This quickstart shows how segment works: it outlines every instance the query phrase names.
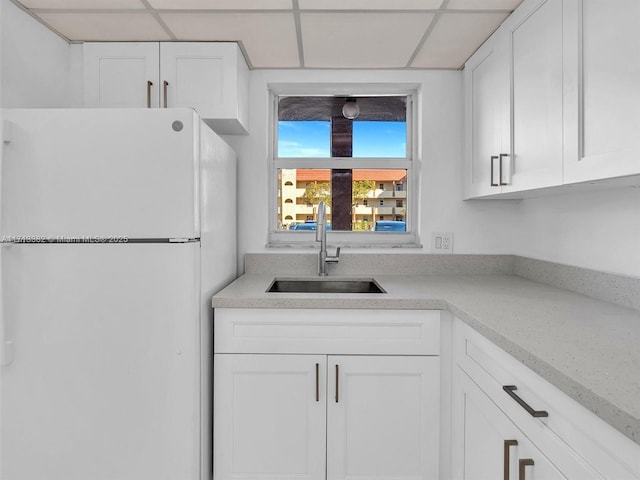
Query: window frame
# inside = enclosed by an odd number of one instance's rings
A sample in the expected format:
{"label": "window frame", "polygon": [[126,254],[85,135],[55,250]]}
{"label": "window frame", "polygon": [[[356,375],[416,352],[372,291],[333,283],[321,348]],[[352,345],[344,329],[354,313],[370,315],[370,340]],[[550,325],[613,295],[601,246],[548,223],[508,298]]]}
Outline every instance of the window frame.
{"label": "window frame", "polygon": [[[417,108],[420,91],[420,84],[279,84],[268,84],[269,106],[268,139],[269,182],[268,217],[268,230],[267,247],[317,246],[314,231],[301,231],[291,232],[278,230],[278,169],[405,169],[407,173],[406,190],[407,190],[406,205],[408,213],[405,217],[407,232],[373,232],[331,231],[327,232],[327,241],[334,245],[353,247],[421,247],[419,239],[419,169],[420,161],[418,109]],[[278,157],[278,99],[282,96],[406,96],[407,100],[407,145],[405,158],[324,158]]]}

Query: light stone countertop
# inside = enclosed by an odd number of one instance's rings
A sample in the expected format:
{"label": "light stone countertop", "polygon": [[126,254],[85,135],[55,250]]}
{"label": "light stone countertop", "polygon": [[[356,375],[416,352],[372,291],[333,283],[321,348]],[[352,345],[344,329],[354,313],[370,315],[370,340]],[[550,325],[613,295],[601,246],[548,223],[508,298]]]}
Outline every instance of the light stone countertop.
{"label": "light stone countertop", "polygon": [[362,275],[374,278],[388,292],[384,294],[343,294],[265,293],[275,274],[251,273],[244,275],[212,298],[214,308],[320,308],[441,309],[448,310],[524,364],[635,442],[640,444],[640,311],[616,305],[562,289],[508,274]]}

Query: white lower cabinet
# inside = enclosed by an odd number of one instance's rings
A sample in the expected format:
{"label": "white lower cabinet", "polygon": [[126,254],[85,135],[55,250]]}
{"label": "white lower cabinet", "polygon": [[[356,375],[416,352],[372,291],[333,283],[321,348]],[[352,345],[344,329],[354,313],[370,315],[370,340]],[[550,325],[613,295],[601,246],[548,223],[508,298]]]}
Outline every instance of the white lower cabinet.
{"label": "white lower cabinet", "polygon": [[[226,331],[236,331],[236,341],[244,327],[252,329],[251,342],[256,353],[214,353],[214,480],[325,480],[361,479],[394,480],[435,480],[439,478],[440,402],[440,361],[438,351],[424,352],[430,355],[401,355],[401,346],[395,354],[375,354],[378,330],[386,332],[393,346],[395,337],[400,345],[408,341],[407,332],[415,327],[414,335],[439,338],[439,312],[391,311],[343,310],[280,310],[245,312],[244,322],[241,308],[218,314],[215,324],[217,334],[224,336]],[[276,354],[259,352],[260,346],[255,343],[257,330],[262,332],[266,351],[275,338],[271,328],[288,341],[298,337],[310,342],[309,350],[326,350],[329,354],[292,354],[285,351]],[[349,340],[336,347],[345,329],[350,329]],[[313,317],[325,313],[324,329]],[[330,354],[338,348],[355,354]],[[359,340],[353,336],[360,326],[363,337]],[[289,322],[290,329],[288,335],[281,327]],[[226,344],[226,340],[215,338],[218,345]],[[224,327],[224,322],[231,322],[236,328]],[[238,343],[237,350],[245,349]]]}
{"label": "white lower cabinet", "polygon": [[245,355],[222,354],[214,356],[214,444],[215,458],[214,467],[216,479],[325,479],[326,422],[326,388],[316,390],[316,382],[326,378],[326,357],[317,355]]}
{"label": "white lower cabinet", "polygon": [[526,436],[459,367],[455,367],[456,387],[454,411],[457,415],[455,422],[456,436],[454,467],[454,478],[467,480],[508,479],[528,480],[526,479],[550,480],[575,478],[580,479],[597,478],[590,469],[577,461],[570,472],[560,472],[546,456],[528,440]]}
{"label": "white lower cabinet", "polygon": [[457,480],[486,480],[490,479],[519,480],[554,480],[558,479],[581,480],[638,480],[640,476],[639,446],[607,424],[461,321],[456,319],[454,323],[452,415],[452,477]]}

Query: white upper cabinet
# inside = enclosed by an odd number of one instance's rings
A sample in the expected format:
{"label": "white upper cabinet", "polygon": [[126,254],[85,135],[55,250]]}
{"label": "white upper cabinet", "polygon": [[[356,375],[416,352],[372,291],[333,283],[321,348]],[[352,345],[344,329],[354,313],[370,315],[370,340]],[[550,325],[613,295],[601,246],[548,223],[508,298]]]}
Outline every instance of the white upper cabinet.
{"label": "white upper cabinet", "polygon": [[525,3],[509,19],[505,24],[509,37],[511,57],[511,96],[512,148],[509,167],[504,167],[511,173],[502,191],[507,192],[558,185],[562,183],[563,135],[562,124],[563,119],[562,100],[562,0],[533,0]]}
{"label": "white upper cabinet", "polygon": [[[610,186],[640,184],[640,48],[640,3],[636,0],[621,0],[614,3],[604,0],[525,0],[465,65],[465,198],[487,197],[520,198],[546,191],[555,192],[558,186],[635,176],[606,183]],[[509,142],[495,133],[499,110],[506,118],[499,131],[509,133]],[[498,61],[495,52],[506,51],[504,62]]]}
{"label": "white upper cabinet", "polygon": [[640,174],[640,28],[640,3],[636,0],[617,0],[613,2],[606,0],[565,0],[565,100],[566,114],[565,127],[569,135],[566,139],[567,148],[564,166],[565,183],[578,182]]}
{"label": "white upper cabinet", "polygon": [[553,0],[526,0],[465,65],[464,76],[465,90],[466,166],[465,198],[472,198],[561,184],[562,180],[562,67],[562,2]]}
{"label": "white upper cabinet", "polygon": [[84,107],[91,107],[107,108],[134,107],[143,108],[147,107],[154,108],[159,106],[158,85],[159,59],[159,43],[85,43],[83,47],[84,63]]}
{"label": "white upper cabinet", "polygon": [[508,111],[509,107],[509,93],[508,84],[509,80],[508,59],[502,37],[499,32],[485,43],[465,66],[464,77],[466,139],[465,143],[466,177],[465,183],[466,197],[473,197],[499,193],[504,182],[501,178],[501,164],[509,151],[510,136]]}
{"label": "white upper cabinet", "polygon": [[196,109],[204,121],[220,134],[246,134],[248,123],[248,69],[238,45],[234,43],[163,42],[159,43],[84,43],[84,107],[123,107],[154,108],[191,107]]}

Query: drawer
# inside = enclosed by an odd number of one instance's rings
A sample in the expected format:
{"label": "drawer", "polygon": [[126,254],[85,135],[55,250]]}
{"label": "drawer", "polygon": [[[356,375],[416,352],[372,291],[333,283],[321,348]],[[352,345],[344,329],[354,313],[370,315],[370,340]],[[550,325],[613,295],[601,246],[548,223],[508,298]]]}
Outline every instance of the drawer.
{"label": "drawer", "polygon": [[214,353],[282,353],[305,354],[345,354],[440,355],[440,311],[363,309],[260,309],[221,308],[214,310]]}
{"label": "drawer", "polygon": [[[456,319],[454,325],[454,360],[517,426],[553,461],[560,467],[566,458],[559,454],[562,444],[568,445],[605,478],[619,480],[640,478],[639,446],[591,412],[460,320]],[[512,392],[533,410],[546,412],[547,416],[536,417],[514,398],[504,391],[503,386],[515,386],[516,390]]]}

